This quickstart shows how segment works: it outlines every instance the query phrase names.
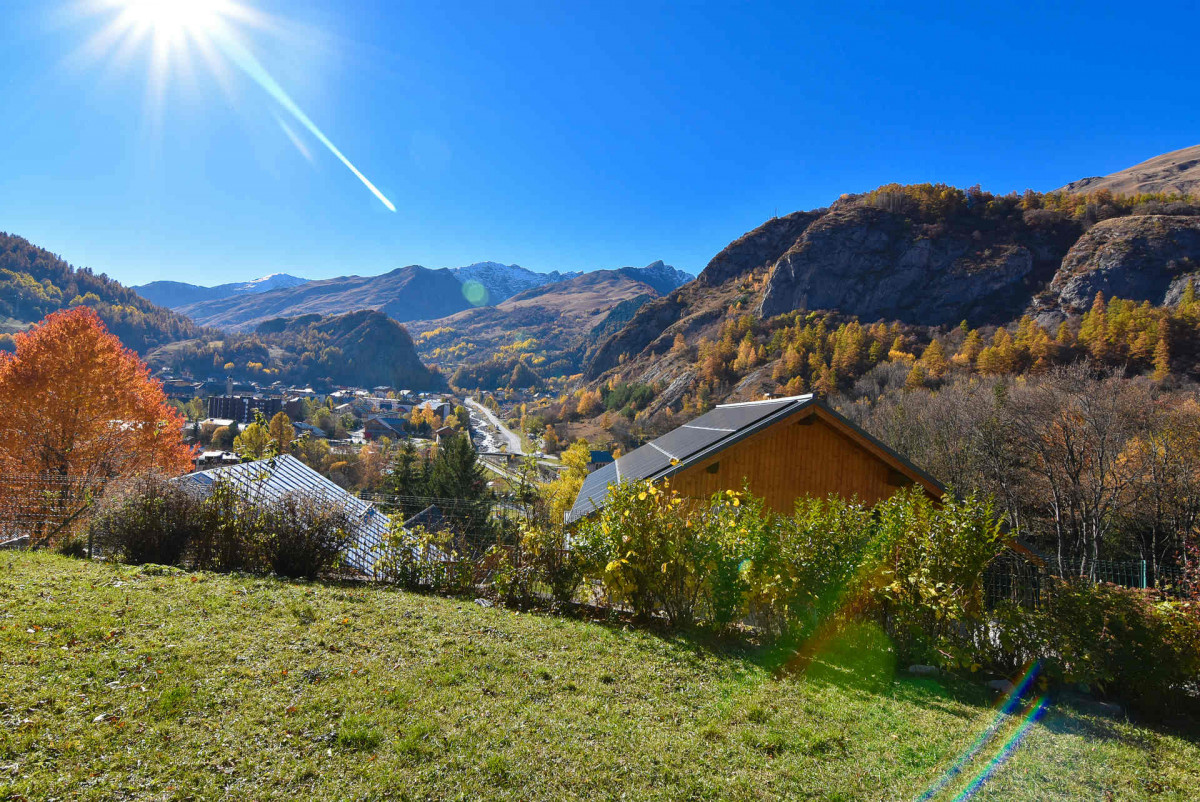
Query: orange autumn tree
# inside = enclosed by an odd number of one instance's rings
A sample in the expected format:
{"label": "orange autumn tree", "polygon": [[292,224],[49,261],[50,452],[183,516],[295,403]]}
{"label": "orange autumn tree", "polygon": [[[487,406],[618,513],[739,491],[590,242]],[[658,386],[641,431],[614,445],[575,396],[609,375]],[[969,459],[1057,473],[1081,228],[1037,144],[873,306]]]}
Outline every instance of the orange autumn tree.
{"label": "orange autumn tree", "polygon": [[148,366],[107,330],[92,308],[80,306],[51,314],[27,332],[15,336],[15,352],[0,354],[0,489],[0,540],[5,539],[4,528],[24,530],[34,544],[49,541],[75,524],[97,492],[111,479],[151,471],[179,474],[189,467],[193,450],[182,441],[183,417],[167,403],[160,383],[151,378]]}

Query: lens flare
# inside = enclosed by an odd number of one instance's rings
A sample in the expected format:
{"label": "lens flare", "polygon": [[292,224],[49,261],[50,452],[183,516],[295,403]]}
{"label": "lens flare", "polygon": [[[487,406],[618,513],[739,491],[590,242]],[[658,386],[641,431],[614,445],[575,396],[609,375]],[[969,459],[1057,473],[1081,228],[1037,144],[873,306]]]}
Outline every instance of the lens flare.
{"label": "lens flare", "polygon": [[[390,211],[396,212],[395,206],[341,151],[292,99],[243,42],[235,26],[240,22],[254,22],[261,25],[265,17],[232,0],[93,0],[86,6],[92,11],[105,13],[112,19],[84,48],[95,54],[105,54],[111,48],[126,53],[144,39],[149,38],[155,73],[151,78],[156,90],[161,93],[163,77],[173,56],[186,62],[188,47],[195,46],[220,76],[226,64],[231,64],[251,79],[328,150]],[[284,125],[285,132],[302,153],[308,154],[293,133]]]}
{"label": "lens flare", "polygon": [[[955,761],[915,802],[928,802],[960,776],[968,764],[977,757],[987,743],[993,739],[1021,706],[1021,700],[1032,686],[1041,666],[1035,660],[1013,687],[999,702],[996,716],[989,725]],[[1040,697],[1026,709],[1023,722],[1009,738],[999,752],[959,795],[955,800],[966,800],[979,790],[1016,748],[1032,726],[1044,714],[1046,706],[1045,697]]]}
{"label": "lens flare", "polygon": [[977,774],[963,791],[955,798],[955,802],[964,802],[972,798],[992,776],[1001,765],[1008,760],[1041,717],[1045,714],[1047,707],[1046,697],[1042,696],[1037,698],[1026,714],[1021,724],[1004,744],[998,754]]}

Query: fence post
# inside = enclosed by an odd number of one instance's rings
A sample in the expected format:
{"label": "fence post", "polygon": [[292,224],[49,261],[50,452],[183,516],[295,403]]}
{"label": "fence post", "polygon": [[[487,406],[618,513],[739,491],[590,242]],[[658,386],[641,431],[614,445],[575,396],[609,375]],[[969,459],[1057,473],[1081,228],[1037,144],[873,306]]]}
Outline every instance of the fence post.
{"label": "fence post", "polygon": [[1142,559],[1140,564],[1141,582],[1140,587],[1144,590],[1147,586],[1147,565],[1146,560]]}

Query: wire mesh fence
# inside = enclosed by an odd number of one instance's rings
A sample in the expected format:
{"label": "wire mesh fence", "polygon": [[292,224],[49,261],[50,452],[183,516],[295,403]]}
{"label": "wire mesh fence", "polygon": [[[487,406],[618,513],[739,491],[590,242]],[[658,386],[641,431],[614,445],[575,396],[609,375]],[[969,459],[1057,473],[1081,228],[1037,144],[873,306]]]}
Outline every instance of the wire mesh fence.
{"label": "wire mesh fence", "polygon": [[71,477],[24,475],[0,475],[0,546],[16,547],[24,545],[37,546],[73,534],[86,525],[87,515],[95,500],[103,493],[105,481],[92,477]]}

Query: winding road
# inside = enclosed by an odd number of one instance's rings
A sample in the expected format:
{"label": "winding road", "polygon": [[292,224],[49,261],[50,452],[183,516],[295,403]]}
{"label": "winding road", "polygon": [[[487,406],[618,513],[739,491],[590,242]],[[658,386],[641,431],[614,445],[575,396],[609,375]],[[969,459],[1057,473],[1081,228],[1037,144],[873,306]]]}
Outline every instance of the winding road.
{"label": "winding road", "polygon": [[466,398],[465,403],[473,417],[485,420],[489,425],[491,430],[485,430],[486,442],[498,442],[506,446],[505,450],[510,454],[523,455],[520,437],[506,427],[492,411],[476,401],[472,398]]}

